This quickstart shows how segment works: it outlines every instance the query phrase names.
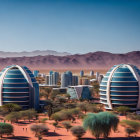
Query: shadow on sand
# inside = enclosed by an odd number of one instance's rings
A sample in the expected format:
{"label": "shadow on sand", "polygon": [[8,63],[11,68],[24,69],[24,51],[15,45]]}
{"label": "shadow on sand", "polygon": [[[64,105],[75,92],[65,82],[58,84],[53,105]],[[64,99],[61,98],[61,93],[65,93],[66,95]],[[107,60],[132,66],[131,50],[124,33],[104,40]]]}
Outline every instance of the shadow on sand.
{"label": "shadow on sand", "polygon": [[[47,135],[46,136],[54,137],[57,136],[64,136],[66,135],[61,135],[55,132],[47,132]],[[44,136],[45,136],[45,135],[44,134]]]}
{"label": "shadow on sand", "polygon": [[[140,137],[126,137],[128,138],[120,137],[115,137],[113,138],[109,138],[105,139],[101,138],[97,140],[140,140]],[[96,140],[96,139],[88,138],[82,138],[79,140]]]}
{"label": "shadow on sand", "polygon": [[9,137],[3,138],[0,140],[29,140],[30,137],[20,136],[12,136],[14,137]]}

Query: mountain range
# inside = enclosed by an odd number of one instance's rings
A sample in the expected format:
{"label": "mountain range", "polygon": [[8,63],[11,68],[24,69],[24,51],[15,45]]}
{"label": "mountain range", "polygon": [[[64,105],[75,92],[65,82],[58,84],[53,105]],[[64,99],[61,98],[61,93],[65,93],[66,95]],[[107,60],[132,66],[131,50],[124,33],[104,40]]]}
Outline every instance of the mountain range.
{"label": "mountain range", "polygon": [[64,52],[59,52],[51,50],[45,50],[43,51],[37,50],[29,52],[26,51],[18,52],[8,52],[0,51],[0,57],[4,58],[9,57],[23,57],[24,56],[29,57],[41,55],[41,56],[52,55],[57,56],[61,56],[72,55],[70,53]]}
{"label": "mountain range", "polygon": [[14,57],[0,58],[0,69],[1,69],[8,65],[14,64],[25,65],[32,69],[107,69],[113,66],[113,65],[125,63],[127,64],[128,63],[133,64],[139,67],[140,67],[140,51],[135,51],[123,54],[115,54],[107,52],[103,52],[100,51],[96,52],[92,52],[84,54],[77,54],[71,55],[69,53],[65,53],[70,55],[60,56],[52,55],[41,56],[41,55],[29,57]]}

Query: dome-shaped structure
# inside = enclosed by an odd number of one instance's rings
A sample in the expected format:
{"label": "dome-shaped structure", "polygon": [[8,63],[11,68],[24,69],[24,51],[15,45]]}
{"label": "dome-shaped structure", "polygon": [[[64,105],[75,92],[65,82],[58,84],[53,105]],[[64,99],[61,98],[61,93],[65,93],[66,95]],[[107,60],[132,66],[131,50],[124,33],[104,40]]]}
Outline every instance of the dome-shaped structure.
{"label": "dome-shaped structure", "polygon": [[111,68],[106,74],[102,80],[101,84],[100,85],[100,99],[102,104],[104,104],[106,109],[113,109],[114,107],[123,106],[127,106],[134,110],[140,109],[140,71],[136,66],[128,64],[119,64],[121,65],[116,65]]}
{"label": "dome-shaped structure", "polygon": [[39,86],[35,79],[33,74],[32,73],[26,66],[12,65],[10,66],[6,66],[8,67],[4,68],[0,74],[0,105],[2,105],[8,103],[15,103],[23,107],[24,108],[28,109],[29,108],[33,108],[38,109],[39,105]]}

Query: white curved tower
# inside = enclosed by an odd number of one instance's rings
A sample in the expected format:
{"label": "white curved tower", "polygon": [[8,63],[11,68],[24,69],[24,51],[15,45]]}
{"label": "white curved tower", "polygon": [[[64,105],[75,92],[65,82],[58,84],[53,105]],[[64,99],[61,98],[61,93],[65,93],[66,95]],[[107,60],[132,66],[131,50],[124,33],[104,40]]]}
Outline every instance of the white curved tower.
{"label": "white curved tower", "polygon": [[104,104],[106,109],[113,109],[114,107],[123,106],[127,106],[131,108],[132,110],[136,110],[140,109],[140,71],[136,66],[129,64],[119,64],[121,65],[116,65],[111,68],[106,74],[102,80],[101,84],[100,85],[100,99],[102,104]]}
{"label": "white curved tower", "polygon": [[33,74],[32,73],[26,66],[12,65],[10,66],[6,66],[8,67],[4,68],[0,74],[0,105],[2,105],[8,103],[15,103],[21,106],[26,109],[31,108],[39,109],[39,86],[35,79]]}

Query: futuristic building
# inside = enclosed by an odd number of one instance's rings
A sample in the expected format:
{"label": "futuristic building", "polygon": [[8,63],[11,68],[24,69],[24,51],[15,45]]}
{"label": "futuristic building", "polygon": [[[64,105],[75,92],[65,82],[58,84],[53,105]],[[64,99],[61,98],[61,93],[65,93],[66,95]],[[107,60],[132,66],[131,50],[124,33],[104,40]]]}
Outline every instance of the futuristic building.
{"label": "futuristic building", "polygon": [[15,103],[21,106],[26,109],[31,108],[39,109],[39,86],[35,79],[33,74],[32,73],[26,66],[12,65],[3,69],[1,73],[0,74],[0,106],[7,103]]}
{"label": "futuristic building", "polygon": [[111,68],[106,74],[102,80],[101,84],[100,85],[100,99],[102,104],[104,104],[106,109],[113,109],[114,107],[123,106],[127,106],[131,108],[133,110],[139,110],[140,108],[140,71],[136,66],[129,64],[119,64],[121,65],[116,65]]}
{"label": "futuristic building", "polygon": [[71,86],[67,88],[67,95],[68,93],[71,97],[71,99],[81,99],[79,98],[83,99],[87,99],[89,100],[93,97],[91,97],[90,86],[87,86],[80,85],[76,86]]}
{"label": "futuristic building", "polygon": [[72,85],[72,78],[73,76],[71,71],[67,71],[61,74],[61,87],[67,87]]}

